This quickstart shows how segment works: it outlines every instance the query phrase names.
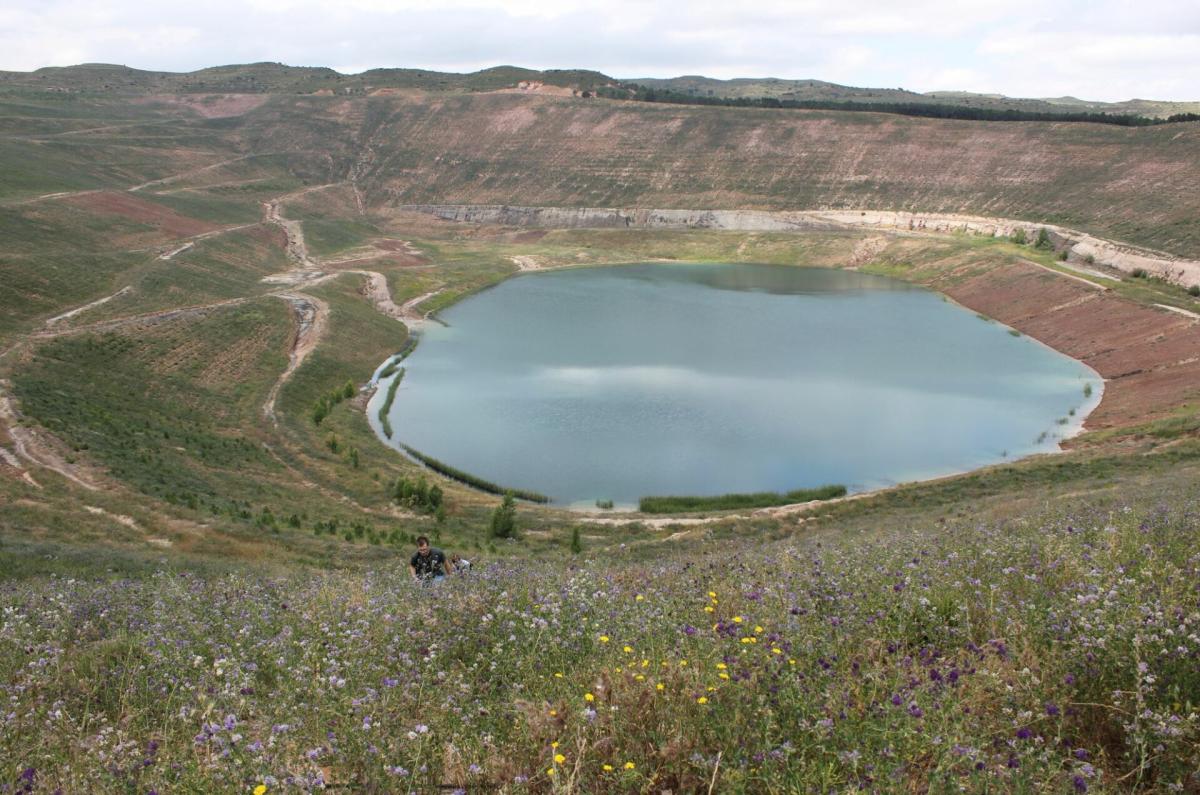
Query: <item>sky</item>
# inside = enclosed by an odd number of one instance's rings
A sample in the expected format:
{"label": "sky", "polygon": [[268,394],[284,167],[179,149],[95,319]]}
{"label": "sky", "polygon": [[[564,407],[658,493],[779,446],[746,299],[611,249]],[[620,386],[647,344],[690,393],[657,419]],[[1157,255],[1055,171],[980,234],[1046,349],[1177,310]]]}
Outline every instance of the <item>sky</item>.
{"label": "sky", "polygon": [[1106,102],[1135,98],[1200,101],[1200,2],[1193,0],[790,0],[654,2],[647,0],[213,0],[185,2],[129,0],[0,0],[0,69],[21,71],[87,62],[117,63],[141,69],[183,71],[224,64],[272,61],[305,66],[328,66],[347,74],[378,67],[410,67],[464,72],[508,63],[533,68],[591,68],[622,79],[700,74],[716,78],[751,77],[812,78],[854,86],[938,90],[963,90],[1027,97],[1073,96]]}

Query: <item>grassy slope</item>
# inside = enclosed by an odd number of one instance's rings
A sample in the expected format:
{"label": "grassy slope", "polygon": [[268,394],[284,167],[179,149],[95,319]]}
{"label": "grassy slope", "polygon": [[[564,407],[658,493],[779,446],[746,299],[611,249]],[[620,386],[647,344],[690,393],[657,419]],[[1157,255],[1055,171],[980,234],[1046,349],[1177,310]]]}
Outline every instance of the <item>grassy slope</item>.
{"label": "grassy slope", "polygon": [[[1193,465],[1166,475],[1125,481],[1126,488],[1065,497],[1040,486],[1000,502],[972,501],[947,514],[901,510],[772,543],[742,544],[732,564],[728,540],[663,555],[638,544],[569,566],[497,563],[429,592],[412,587],[394,564],[362,573],[264,577],[260,570],[190,577],[162,575],[121,582],[40,579],[8,585],[0,598],[10,618],[0,629],[0,675],[13,686],[7,731],[0,735],[0,774],[11,781],[33,766],[39,785],[69,790],[277,788],[287,781],[375,790],[444,785],[501,787],[514,790],[702,791],[713,782],[723,791],[872,790],[1058,791],[1189,788],[1197,783],[1195,617],[1189,610],[1196,571]],[[49,664],[28,666],[26,647]]]}

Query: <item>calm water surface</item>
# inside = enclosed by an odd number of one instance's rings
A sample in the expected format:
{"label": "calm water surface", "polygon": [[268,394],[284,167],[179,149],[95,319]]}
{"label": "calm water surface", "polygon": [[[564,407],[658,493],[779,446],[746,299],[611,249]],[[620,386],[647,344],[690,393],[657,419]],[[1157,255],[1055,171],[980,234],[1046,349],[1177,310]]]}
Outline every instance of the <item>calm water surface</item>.
{"label": "calm water surface", "polygon": [[[841,482],[853,491],[960,471],[1048,449],[1098,402],[1102,382],[1085,366],[946,301],[938,294],[883,277],[844,271],[740,264],[646,264],[521,275],[461,302],[442,314],[449,327],[430,327],[409,360],[391,412],[394,440],[501,485],[544,492],[558,503],[590,504],[601,498],[626,506],[647,495],[777,491]],[[372,422],[385,390],[379,390],[372,404]]]}

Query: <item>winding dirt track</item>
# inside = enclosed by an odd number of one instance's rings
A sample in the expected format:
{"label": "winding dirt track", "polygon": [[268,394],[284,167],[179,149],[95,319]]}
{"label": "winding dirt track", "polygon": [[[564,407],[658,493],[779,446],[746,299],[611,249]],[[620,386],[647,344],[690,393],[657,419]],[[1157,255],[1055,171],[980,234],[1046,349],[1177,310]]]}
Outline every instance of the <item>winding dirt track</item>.
{"label": "winding dirt track", "polygon": [[[323,338],[328,328],[329,308],[325,301],[295,289],[320,284],[348,272],[367,277],[367,297],[379,312],[410,325],[418,325],[426,320],[416,306],[439,291],[433,291],[397,306],[384,275],[375,271],[357,270],[322,272],[320,263],[310,255],[304,238],[302,222],[284,217],[282,206],[287,199],[332,187],[336,184],[309,187],[264,203],[264,221],[279,226],[286,235],[286,252],[297,269],[265,277],[264,283],[278,285],[282,290],[266,294],[286,301],[294,313],[296,328],[290,349],[288,365],[273,384],[262,407],[262,416],[278,429],[276,403],[283,388]],[[0,431],[6,432],[13,449],[0,445],[0,464],[14,469],[31,486],[42,488],[21,462],[52,471],[90,491],[101,487],[93,476],[83,468],[67,462],[58,451],[62,444],[39,428],[22,424],[18,410],[0,383]],[[242,297],[201,305],[160,310],[78,325],[67,325],[67,321],[132,291],[128,285],[112,294],[69,310],[47,320],[43,328],[14,343],[0,355],[5,356],[30,341],[42,341],[69,335],[114,331],[133,326],[144,326],[207,314],[247,302],[251,297]],[[169,260],[194,246],[197,241],[251,226],[246,224],[193,235],[178,246],[159,253],[159,260]],[[247,158],[236,158],[126,189],[130,192],[165,184]],[[64,199],[94,191],[53,193],[23,202]],[[303,481],[315,489],[321,487],[298,472]],[[292,463],[276,455],[282,463],[292,468]]]}
{"label": "winding dirt track", "polygon": [[296,315],[297,327],[289,355],[288,365],[272,387],[262,408],[263,416],[277,426],[278,423],[275,406],[280,391],[320,341],[326,331],[329,312],[327,303],[317,298],[301,293],[280,293],[275,296],[288,302]]}

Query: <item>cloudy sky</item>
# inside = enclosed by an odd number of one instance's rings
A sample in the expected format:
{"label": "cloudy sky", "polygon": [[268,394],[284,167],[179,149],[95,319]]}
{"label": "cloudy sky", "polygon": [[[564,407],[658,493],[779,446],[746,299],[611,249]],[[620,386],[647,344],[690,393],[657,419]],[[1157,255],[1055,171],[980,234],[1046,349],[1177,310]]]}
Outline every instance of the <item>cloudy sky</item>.
{"label": "cloudy sky", "polygon": [[380,66],[407,66],[462,72],[504,63],[539,68],[584,67],[625,78],[702,74],[714,77],[765,76],[821,79],[850,85],[928,90],[955,89],[1039,97],[1067,95],[1110,101],[1134,98],[1200,100],[1200,1],[1188,0],[791,0],[653,2],[646,0],[209,0],[187,2],[130,0],[0,0],[0,69],[21,70],[86,62],[118,63],[145,69],[185,71],[212,65],[261,61],[327,66],[349,73]]}

